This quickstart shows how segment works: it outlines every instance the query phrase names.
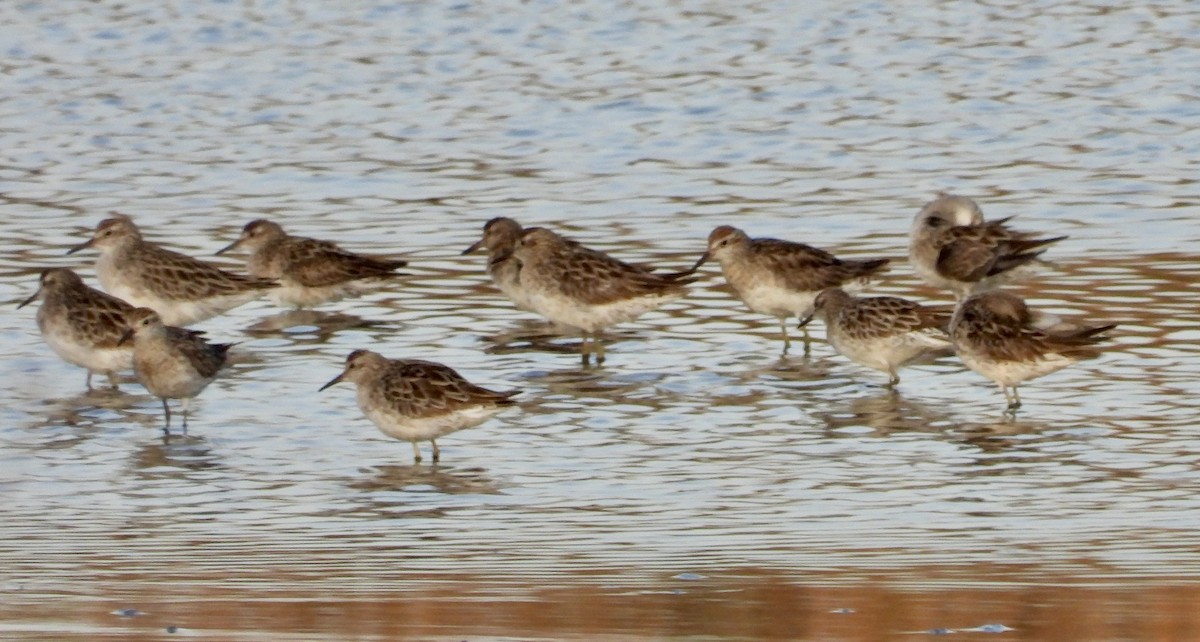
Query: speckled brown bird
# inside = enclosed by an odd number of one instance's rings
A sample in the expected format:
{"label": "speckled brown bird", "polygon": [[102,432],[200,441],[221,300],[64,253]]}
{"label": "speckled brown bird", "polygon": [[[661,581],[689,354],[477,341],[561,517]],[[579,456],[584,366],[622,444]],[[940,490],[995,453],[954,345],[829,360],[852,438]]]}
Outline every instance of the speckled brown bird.
{"label": "speckled brown bird", "polygon": [[985,222],[981,210],[973,200],[958,195],[942,194],[925,205],[915,217],[910,234],[909,258],[917,273],[934,287],[950,289],[959,300],[974,292],[986,290],[1013,278],[1018,269],[1029,265],[1039,258],[1047,245],[1063,240],[1066,236],[1039,238],[1037,234],[1017,231],[1006,226],[1011,217]]}
{"label": "speckled brown bird", "polygon": [[374,258],[346,251],[332,242],[287,234],[280,224],[264,219],[257,219],[245,225],[238,239],[215,254],[241,249],[250,250],[246,267],[253,277],[276,280],[282,285],[268,294],[269,298],[279,306],[296,308],[308,308],[360,294],[378,285],[383,280],[398,276],[396,270],[406,265],[407,261]]}
{"label": "speckled brown bird", "polygon": [[1035,316],[1020,297],[999,290],[972,295],[959,303],[950,325],[950,335],[958,355],[969,368],[994,381],[1006,397],[1009,410],[1018,408],[1021,404],[1017,388],[1022,382],[1054,372],[1081,360],[1096,357],[1101,353],[1096,346],[1107,338],[1102,334],[1116,327],[1112,324],[1062,330],[1040,329],[1035,322]]}
{"label": "speckled brown bird", "polygon": [[595,352],[597,364],[605,360],[604,347],[598,336],[604,329],[636,318],[686,294],[686,285],[695,281],[690,271],[667,274],[650,273],[645,267],[628,264],[599,251],[585,247],[544,228],[530,228],[525,230],[511,257],[520,264],[519,281],[535,311],[554,322],[579,329],[583,337],[581,355],[584,363],[588,363],[589,353]]}
{"label": "speckled brown bird", "polygon": [[212,317],[257,298],[278,285],[273,281],[230,273],[205,262],[161,247],[143,239],[140,230],[128,216],[115,215],[100,222],[90,240],[69,250],[68,254],[94,247],[101,253],[96,265],[97,277],[108,293],[137,307],[151,308],[160,314],[165,324],[172,326],[186,326]]}
{"label": "speckled brown bird", "polygon": [[481,248],[486,248],[488,255],[487,272],[501,292],[520,310],[535,311],[528,294],[519,281],[520,265],[512,256],[524,230],[517,221],[506,217],[498,217],[488,220],[483,229],[482,238],[463,251],[463,256],[472,253]]}
{"label": "speckled brown bird", "polygon": [[949,353],[952,347],[946,330],[953,310],[947,306],[926,306],[900,297],[884,296],[857,298],[840,288],[831,288],[820,293],[815,299],[813,315],[800,322],[804,324],[814,316],[822,319],[825,324],[827,340],[838,353],[861,365],[890,374],[887,386],[892,387],[899,383],[898,369],[924,358],[942,352]]}
{"label": "speckled brown bird", "polygon": [[44,339],[56,354],[69,363],[87,369],[86,385],[90,391],[93,373],[106,373],[113,389],[117,388],[116,372],[133,368],[133,346],[118,344],[127,327],[126,315],[135,308],[123,301],[86,285],[76,273],[66,268],[52,268],[41,272],[38,291],[17,306],[23,307],[38,299],[43,300],[36,316],[38,327]]}
{"label": "speckled brown bird", "polygon": [[[887,270],[889,259],[841,260],[828,252],[802,243],[770,238],[750,238],[743,230],[726,225],[715,228],[709,235],[707,249],[692,269],[696,269],[714,257],[720,264],[726,280],[738,298],[753,311],[774,316],[779,320],[786,353],[790,345],[787,330],[787,319],[791,317],[805,318],[812,314],[814,300],[820,292],[833,286],[857,290],[862,289],[875,277]],[[805,351],[809,351],[810,339],[806,327],[802,326]]]}
{"label": "speckled brown bird", "polygon": [[132,342],[134,368],[139,380],[148,391],[161,399],[165,417],[164,433],[169,431],[171,415],[167,399],[181,399],[183,430],[186,434],[190,401],[212,382],[226,362],[228,350],[235,344],[210,344],[196,331],[165,325],[157,312],[148,308],[138,308],[127,314],[127,329],[121,340],[122,344]]}
{"label": "speckled brown bird", "polygon": [[450,367],[430,361],[402,359],[389,359],[378,353],[360,349],[350,353],[346,359],[343,372],[321,387],[322,391],[342,381],[351,381],[357,385],[357,402],[364,414],[385,434],[396,439],[412,443],[415,461],[420,462],[422,458],[418,442],[429,441],[432,447],[432,460],[437,463],[441,454],[435,439],[477,425],[516,403],[512,399],[519,391],[497,392],[470,383]]}

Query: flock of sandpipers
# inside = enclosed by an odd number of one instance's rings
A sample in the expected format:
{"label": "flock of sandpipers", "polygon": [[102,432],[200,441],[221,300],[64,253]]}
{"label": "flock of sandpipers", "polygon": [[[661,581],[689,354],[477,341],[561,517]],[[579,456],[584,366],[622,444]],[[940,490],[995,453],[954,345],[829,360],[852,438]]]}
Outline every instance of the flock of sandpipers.
{"label": "flock of sandpipers", "polygon": [[[956,305],[925,305],[894,296],[857,297],[853,294],[888,269],[888,259],[842,260],[825,251],[798,242],[752,237],[732,226],[717,227],[708,237],[707,249],[691,269],[667,274],[625,262],[541,227],[523,228],[511,218],[494,218],[485,224],[482,238],[463,253],[487,248],[489,276],[514,305],[582,333],[581,356],[584,363],[605,361],[601,332],[685,295],[705,261],[716,259],[733,291],[751,310],[778,318],[787,352],[787,320],[798,317],[806,353],[811,342],[806,327],[815,316],[824,322],[829,345],[852,361],[889,374],[888,387],[897,385],[899,368],[940,353],[956,352],[966,366],[996,382],[1012,410],[1020,406],[1017,385],[1097,354],[1096,345],[1114,325],[1084,326],[1047,322],[1016,296],[994,288],[1039,259],[1046,246],[1061,240],[1013,230],[1004,220],[985,221],[977,204],[967,197],[944,194],[922,207],[910,232],[909,257],[916,271],[931,284],[954,293]],[[208,343],[201,332],[184,328],[264,295],[284,307],[305,308],[359,294],[392,278],[405,262],[357,255],[326,241],[288,235],[278,223],[259,219],[246,225],[237,241],[217,252],[248,251],[247,275],[236,274],[146,241],[130,217],[115,215],[100,222],[91,239],[67,252],[97,249],[96,275],[107,293],[88,287],[76,273],[63,267],[43,271],[38,291],[19,305],[42,299],[36,322],[45,340],[60,357],[87,370],[89,390],[93,373],[105,373],[115,389],[117,371],[132,369],[145,389],[162,400],[167,432],[172,418],[167,399],[181,399],[185,432],[189,402],[219,375],[231,344]],[[418,442],[430,441],[434,462],[440,457],[436,438],[478,424],[512,404],[516,392],[497,392],[473,385],[448,366],[423,360],[389,358],[362,348],[347,355],[343,371],[320,390],[347,379],[356,384],[359,407],[385,434],[412,443],[416,461],[422,459]]]}

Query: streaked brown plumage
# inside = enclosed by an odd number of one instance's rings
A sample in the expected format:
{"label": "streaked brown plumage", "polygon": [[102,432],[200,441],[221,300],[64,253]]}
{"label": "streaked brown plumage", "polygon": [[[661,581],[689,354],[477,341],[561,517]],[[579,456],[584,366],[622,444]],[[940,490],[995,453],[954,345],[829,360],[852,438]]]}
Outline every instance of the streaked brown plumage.
{"label": "streaked brown plumage", "polygon": [[279,224],[265,219],[257,219],[245,225],[239,238],[216,254],[238,249],[250,249],[247,268],[252,276],[267,279],[277,279],[283,286],[270,293],[270,298],[279,305],[300,308],[310,307],[360,293],[373,281],[399,276],[394,270],[407,265],[407,261],[378,259],[346,251],[332,242],[304,237],[288,235]]}
{"label": "streaked brown plumage", "polygon": [[1035,317],[1022,299],[1006,292],[996,290],[972,295],[959,303],[951,323],[950,332],[957,353],[968,367],[994,381],[1004,394],[1011,410],[1021,405],[1017,387],[1022,382],[1054,372],[1078,361],[1099,356],[1100,350],[1095,346],[1108,338],[1103,333],[1116,327],[1111,324],[1059,331],[1040,329],[1035,323]]}
{"label": "streaked brown plumage", "polygon": [[134,350],[133,365],[139,379],[149,392],[162,400],[165,417],[164,432],[169,430],[171,415],[167,399],[180,399],[183,413],[183,429],[186,434],[189,402],[214,380],[220,369],[225,365],[228,351],[234,344],[211,344],[204,340],[202,333],[164,324],[159,314],[148,308],[138,308],[127,314],[127,329],[120,342],[132,341]]}
{"label": "streaked brown plumage", "polygon": [[1011,277],[1013,271],[1034,261],[1045,251],[1045,246],[1063,240],[1065,236],[1039,238],[1036,234],[1017,231],[1006,226],[1011,217],[985,222],[977,204],[969,198],[941,193],[936,199],[925,205],[915,218],[910,237],[910,259],[916,270],[931,285],[952,290],[958,298],[996,285]]}
{"label": "streaked brown plumage", "polygon": [[605,328],[635,319],[643,314],[685,294],[686,285],[695,281],[690,272],[658,274],[647,271],[644,267],[628,264],[599,251],[588,248],[544,228],[530,228],[525,230],[512,256],[520,264],[519,283],[527,291],[534,310],[557,323],[580,329],[583,333],[582,358],[587,364],[589,352],[588,337],[600,363],[604,360],[604,349],[596,336]]}
{"label": "streaked brown plumage", "polygon": [[488,257],[487,272],[501,292],[515,304],[516,308],[527,311],[535,311],[527,293],[520,283],[520,264],[512,256],[524,230],[518,222],[508,217],[494,217],[484,224],[482,238],[463,251],[463,256],[476,251],[482,247],[487,249]]}
{"label": "streaked brown plumage", "polygon": [[951,309],[943,306],[925,306],[903,298],[888,296],[856,298],[840,288],[831,288],[818,295],[814,302],[814,315],[822,318],[826,326],[827,339],[837,352],[857,363],[889,374],[889,387],[899,383],[898,369],[929,355],[950,349],[951,345],[946,329],[951,317]]}
{"label": "streaked brown plumage", "polygon": [[39,329],[45,341],[61,358],[74,365],[87,369],[86,385],[90,391],[93,372],[106,373],[112,387],[117,388],[116,371],[132,369],[133,346],[118,344],[127,327],[126,315],[135,308],[128,303],[86,285],[76,273],[66,268],[53,268],[42,271],[38,291],[17,306],[22,307],[40,298],[42,302],[36,316]]}
{"label": "streaked brown plumage", "polygon": [[[790,346],[786,324],[788,317],[804,318],[812,314],[813,301],[821,291],[834,287],[861,289],[874,277],[887,270],[889,259],[843,260],[823,250],[801,243],[769,238],[752,239],[742,230],[728,225],[716,227],[708,237],[707,249],[692,269],[698,268],[711,258],[717,258],[728,283],[738,297],[753,311],[770,315],[779,319],[784,340],[784,352]],[[805,328],[804,333],[805,351],[809,349],[809,337]]]}
{"label": "streaked brown plumage", "polygon": [[357,401],[362,411],[384,433],[394,438],[412,443],[416,462],[422,461],[418,441],[431,441],[435,463],[441,457],[436,438],[479,424],[491,416],[515,404],[512,399],[519,391],[497,392],[472,384],[448,366],[424,360],[389,359],[375,352],[360,349],[348,354],[343,372],[323,386],[321,391],[344,380],[357,383]]}
{"label": "streaked brown plumage", "polygon": [[101,251],[96,266],[97,275],[104,288],[112,295],[138,307],[147,307],[158,311],[167,325],[184,326],[210,318],[253,299],[278,285],[274,281],[239,275],[222,270],[212,265],[144,240],[137,226],[125,215],[116,215],[100,222],[90,240],[71,249],[68,254],[93,247]]}

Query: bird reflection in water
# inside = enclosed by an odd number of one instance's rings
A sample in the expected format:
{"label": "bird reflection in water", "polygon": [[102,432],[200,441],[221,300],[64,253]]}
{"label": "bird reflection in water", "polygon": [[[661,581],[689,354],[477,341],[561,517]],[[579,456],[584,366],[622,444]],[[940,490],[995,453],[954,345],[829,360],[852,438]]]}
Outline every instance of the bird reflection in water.
{"label": "bird reflection in water", "polygon": [[[32,428],[55,428],[65,426],[74,427],[101,428],[109,424],[144,423],[145,416],[132,410],[153,398],[144,394],[131,394],[119,389],[101,387],[81,392],[71,396],[43,401],[47,411],[40,413],[39,420],[31,425]],[[55,447],[64,445],[64,440],[56,440],[52,445],[47,443],[45,447]],[[119,383],[131,383],[133,378],[121,377]],[[79,440],[83,440],[83,435],[79,435]]]}
{"label": "bird reflection in water", "polygon": [[143,479],[188,478],[195,473],[223,469],[224,465],[206,438],[202,436],[186,434],[163,434],[160,439],[145,442],[132,452],[128,460],[128,468],[137,476]]}
{"label": "bird reflection in water", "polygon": [[814,413],[814,416],[824,420],[828,430],[833,431],[846,428],[866,426],[872,429],[875,436],[885,436],[894,432],[940,432],[952,425],[952,420],[946,415],[918,401],[906,399],[899,390],[892,388],[877,388],[872,395],[849,399],[832,411]]}
{"label": "bird reflection in water", "polygon": [[368,328],[388,325],[390,322],[373,321],[354,315],[338,312],[328,312],[302,309],[288,311],[262,318],[245,330],[251,334],[284,334],[288,335],[305,334],[312,334],[321,339],[325,339],[340,331],[351,329]]}
{"label": "bird reflection in water", "polygon": [[361,469],[363,477],[349,482],[348,486],[356,490],[372,492],[377,491],[404,491],[419,487],[429,488],[434,492],[453,495],[466,494],[502,494],[498,484],[488,476],[485,469],[478,467],[457,467],[438,464],[430,465],[408,464],[390,464]]}
{"label": "bird reflection in water", "polygon": [[452,507],[446,503],[446,496],[485,495],[502,495],[501,486],[488,476],[484,469],[477,467],[456,467],[436,464],[430,465],[405,464],[383,465],[359,470],[361,475],[347,481],[346,486],[356,492],[338,509],[330,513],[342,516],[358,516],[375,519],[381,516],[388,517],[424,518],[444,516]]}

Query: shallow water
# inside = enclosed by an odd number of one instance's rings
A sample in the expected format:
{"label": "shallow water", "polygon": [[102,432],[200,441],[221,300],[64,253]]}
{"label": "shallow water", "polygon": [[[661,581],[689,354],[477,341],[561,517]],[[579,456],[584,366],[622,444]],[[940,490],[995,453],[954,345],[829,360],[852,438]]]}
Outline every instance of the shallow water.
{"label": "shallow water", "polygon": [[[37,336],[32,307],[0,314],[7,375],[0,387],[0,635],[23,639],[159,639],[168,630],[205,639],[764,639],[864,640],[971,629],[1020,640],[1196,640],[1200,560],[1197,309],[1196,132],[1194,9],[1183,0],[1125,8],[1102,3],[807,3],[618,3],[167,2],[75,5],[42,2],[0,3],[3,62],[0,293],[13,305],[32,292],[41,266],[77,266],[93,284],[92,255],[62,256],[109,210],[134,215],[150,238],[195,255],[211,255],[259,215],[356,250],[409,258],[411,275],[393,288],[322,309],[342,318],[287,318],[262,301],[201,325],[215,339],[240,341],[238,362],[194,403],[190,436],[163,439],[159,403],[130,382],[117,394],[84,394],[84,373],[58,360]],[[543,323],[511,308],[485,279],[483,256],[460,256],[492,215],[553,227],[626,259],[680,270],[695,261],[716,224],[812,243],[851,257],[892,256],[897,264],[878,291],[936,300],[902,262],[910,218],[937,189],[973,195],[992,218],[1019,214],[1019,227],[1071,235],[1048,254],[1055,263],[1015,289],[1040,308],[1066,317],[1122,324],[1105,355],[1022,387],[1025,408],[1010,419],[994,386],[948,359],[905,371],[898,394],[818,341],[810,355],[781,356],[776,324],[733,301],[713,266],[689,297],[612,332],[604,368],[581,369],[571,337],[547,336]],[[442,441],[443,463],[413,465],[408,445],[386,439],[357,410],[350,385],[315,393],[354,347],[445,362],[484,386],[523,389],[521,408]]]}

